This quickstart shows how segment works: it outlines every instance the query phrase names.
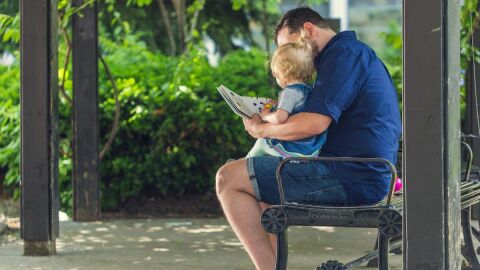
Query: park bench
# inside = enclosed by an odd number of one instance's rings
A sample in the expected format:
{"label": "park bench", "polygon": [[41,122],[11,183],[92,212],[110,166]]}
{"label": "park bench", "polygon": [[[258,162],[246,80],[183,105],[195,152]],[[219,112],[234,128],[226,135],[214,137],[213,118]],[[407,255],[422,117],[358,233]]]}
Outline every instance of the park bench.
{"label": "park bench", "polygon": [[[370,262],[370,266],[378,264],[378,269],[383,270],[389,269],[388,256],[391,251],[397,251],[401,249],[403,193],[394,193],[394,187],[397,177],[397,171],[395,166],[387,160],[375,158],[326,157],[294,157],[284,159],[277,168],[276,174],[281,203],[268,208],[262,213],[261,222],[266,232],[277,235],[276,270],[287,270],[288,247],[287,240],[287,228],[291,226],[323,226],[346,227],[377,228],[378,232],[377,242],[374,250],[367,254],[346,264],[330,260],[315,269],[320,270],[345,270],[364,263]],[[372,162],[385,164],[391,172],[390,190],[385,199],[375,205],[357,206],[328,206],[286,202],[281,179],[281,172],[286,165],[301,162],[315,162],[317,161],[348,162]],[[463,142],[461,143],[466,153],[466,161],[462,171],[461,192],[461,223],[463,234],[463,244],[461,248],[462,254],[468,265],[464,269],[480,270],[480,265],[473,242],[473,237],[480,239],[480,232],[471,225],[471,208],[480,201],[480,168],[472,168],[472,161],[473,155],[469,145]]]}

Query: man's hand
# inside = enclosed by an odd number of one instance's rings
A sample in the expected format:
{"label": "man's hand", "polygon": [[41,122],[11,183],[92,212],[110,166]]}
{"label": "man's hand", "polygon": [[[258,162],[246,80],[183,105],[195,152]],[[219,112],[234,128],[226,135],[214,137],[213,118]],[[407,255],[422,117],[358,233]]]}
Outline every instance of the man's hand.
{"label": "man's hand", "polygon": [[[256,116],[252,119],[248,120],[244,120],[245,129],[255,138],[269,138],[287,141],[290,141],[302,139],[317,135],[327,130],[332,121],[331,117],[320,114],[304,112],[288,116],[288,112],[284,111],[286,115],[286,122],[281,124],[267,123],[262,123],[260,117]],[[266,117],[269,118],[272,114]],[[278,110],[282,112],[282,109]]]}
{"label": "man's hand", "polygon": [[253,137],[257,139],[263,137],[262,134],[261,129],[262,121],[261,117],[257,114],[254,114],[251,119],[243,118],[243,122],[245,127],[245,130]]}

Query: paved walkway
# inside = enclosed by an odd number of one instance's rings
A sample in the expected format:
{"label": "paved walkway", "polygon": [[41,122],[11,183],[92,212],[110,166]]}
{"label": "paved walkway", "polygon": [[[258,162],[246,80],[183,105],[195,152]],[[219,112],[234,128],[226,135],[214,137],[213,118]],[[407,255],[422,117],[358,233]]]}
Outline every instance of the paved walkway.
{"label": "paved walkway", "polygon": [[[61,222],[61,238],[57,240],[58,255],[50,257],[22,257],[22,241],[15,235],[9,237],[3,236],[0,248],[0,269],[71,270],[96,269],[138,269],[197,270],[254,269],[250,260],[224,219],[154,219],[150,220],[123,220],[89,223]],[[302,269],[315,269],[316,265],[329,259],[335,259],[344,262],[363,254],[373,246],[376,235],[374,229],[353,229],[322,227],[314,228],[289,228],[289,241],[290,245],[289,270]],[[391,255],[392,270],[401,269],[401,255]],[[359,267],[358,269],[375,269],[373,268]]]}

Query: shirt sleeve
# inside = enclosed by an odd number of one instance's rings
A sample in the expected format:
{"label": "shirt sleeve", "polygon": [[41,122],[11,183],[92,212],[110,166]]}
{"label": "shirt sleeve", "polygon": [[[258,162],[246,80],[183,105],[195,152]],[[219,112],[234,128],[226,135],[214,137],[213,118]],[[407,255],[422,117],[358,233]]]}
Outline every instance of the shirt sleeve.
{"label": "shirt sleeve", "polygon": [[277,109],[282,109],[286,111],[290,114],[291,114],[296,105],[300,103],[304,98],[304,94],[299,90],[292,88],[287,87],[281,92]]}
{"label": "shirt sleeve", "polygon": [[343,111],[347,109],[357,95],[361,85],[365,79],[366,75],[366,68],[361,54],[352,51],[346,48],[336,48],[331,51],[327,52],[317,64],[317,78],[311,96],[308,100],[304,111],[326,115],[331,117],[334,122],[337,123]]}

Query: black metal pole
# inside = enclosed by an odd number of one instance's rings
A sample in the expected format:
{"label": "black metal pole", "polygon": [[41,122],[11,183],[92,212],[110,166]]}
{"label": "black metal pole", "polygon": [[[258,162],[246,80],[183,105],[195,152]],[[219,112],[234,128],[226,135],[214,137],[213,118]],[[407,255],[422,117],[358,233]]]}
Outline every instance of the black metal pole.
{"label": "black metal pole", "polygon": [[58,187],[58,155],[57,126],[58,83],[57,72],[57,0],[20,0],[21,26],[21,184],[21,232],[24,243],[24,255],[55,255],[55,240],[58,235],[58,212],[59,208]]}
{"label": "black metal pole", "polygon": [[[73,193],[74,221],[94,221],[100,219],[99,184],[99,137],[98,102],[98,62],[97,17],[97,4],[95,1],[93,6],[89,6],[81,11],[81,16],[74,14],[73,21],[73,36],[72,40],[73,52],[73,123],[74,127],[73,134],[74,141],[73,186]],[[77,6],[84,4],[85,0],[74,0],[72,5]]]}
{"label": "black metal pole", "polygon": [[418,0],[416,1],[404,1],[404,91],[403,96],[404,112],[404,175],[406,180],[404,242],[405,253],[404,260],[404,269],[440,270],[460,269],[460,198],[459,193],[460,171],[460,137],[459,74],[460,39],[459,30],[460,26],[459,13],[460,1],[444,0],[427,1]]}

